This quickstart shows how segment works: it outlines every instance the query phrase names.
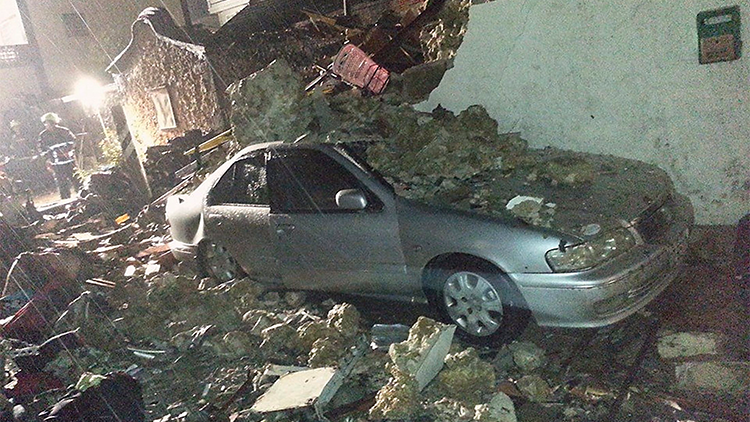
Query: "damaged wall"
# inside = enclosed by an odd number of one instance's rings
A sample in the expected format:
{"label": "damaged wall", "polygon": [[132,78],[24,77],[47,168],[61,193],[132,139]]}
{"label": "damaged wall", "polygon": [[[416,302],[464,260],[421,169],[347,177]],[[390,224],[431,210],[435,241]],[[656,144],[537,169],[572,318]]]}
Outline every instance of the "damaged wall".
{"label": "damaged wall", "polygon": [[[129,126],[135,138],[142,147],[163,144],[172,138],[183,135],[187,130],[198,129],[205,133],[214,132],[222,129],[224,121],[219,96],[211,69],[201,47],[168,39],[155,33],[148,24],[138,20],[134,27],[134,37],[131,48],[133,57],[125,70],[119,64],[117,68],[123,72],[115,75],[115,79],[122,96],[122,105],[128,119]],[[152,95],[160,88],[166,88],[174,115],[176,127],[169,129],[161,129]]]}
{"label": "damaged wall", "polygon": [[750,93],[750,53],[747,46],[750,39],[750,8],[742,8],[744,49],[742,58],[736,61],[704,65],[698,65],[696,15],[701,11],[730,6],[737,2],[697,0],[675,3],[650,3],[637,0],[625,0],[621,2],[511,0],[477,5],[471,8],[468,32],[455,60],[455,67],[447,72],[441,84],[420,108],[430,110],[438,104],[457,112],[479,102],[498,120],[500,132],[520,131],[533,147],[553,146],[581,151],[612,154],[647,161],[658,165],[670,173],[679,191],[689,196],[695,206],[697,222],[703,224],[733,224],[750,210]]}

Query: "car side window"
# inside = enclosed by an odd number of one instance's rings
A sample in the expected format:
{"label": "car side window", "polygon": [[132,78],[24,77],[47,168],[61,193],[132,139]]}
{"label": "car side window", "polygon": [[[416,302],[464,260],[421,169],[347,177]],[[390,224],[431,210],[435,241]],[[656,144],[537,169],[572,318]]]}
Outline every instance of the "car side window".
{"label": "car side window", "polygon": [[209,205],[232,204],[263,205],[269,205],[269,194],[266,176],[266,170],[264,154],[258,154],[245,159],[241,160],[236,163],[225,173],[214,187],[209,196]]}
{"label": "car side window", "polygon": [[363,185],[353,174],[332,158],[320,151],[315,150],[295,149],[274,151],[268,163],[269,178],[271,186],[271,209],[275,212],[292,212],[301,213],[324,212],[352,212],[340,210],[336,203],[336,194],[340,191],[346,189],[359,189],[364,193],[368,201],[367,211],[378,210],[382,208],[382,204],[377,197],[368,190]]}

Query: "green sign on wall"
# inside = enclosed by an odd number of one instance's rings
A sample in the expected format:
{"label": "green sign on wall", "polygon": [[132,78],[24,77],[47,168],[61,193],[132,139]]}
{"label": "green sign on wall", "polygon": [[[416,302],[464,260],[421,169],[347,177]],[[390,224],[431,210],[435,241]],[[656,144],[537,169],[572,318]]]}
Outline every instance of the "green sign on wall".
{"label": "green sign on wall", "polygon": [[737,60],[741,57],[741,31],[740,10],[739,6],[734,6],[725,8],[702,12],[697,15],[697,26],[699,45],[699,63],[704,64],[717,62]]}

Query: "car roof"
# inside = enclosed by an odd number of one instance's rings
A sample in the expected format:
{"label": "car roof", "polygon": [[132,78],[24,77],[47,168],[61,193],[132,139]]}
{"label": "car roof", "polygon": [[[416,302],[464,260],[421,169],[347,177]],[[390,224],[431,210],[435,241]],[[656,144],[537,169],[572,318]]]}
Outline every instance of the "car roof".
{"label": "car roof", "polygon": [[251,152],[256,150],[268,148],[270,146],[280,145],[285,143],[282,141],[272,141],[274,142],[269,142],[254,144],[248,146],[244,148],[238,153],[235,155],[238,157],[243,156]]}

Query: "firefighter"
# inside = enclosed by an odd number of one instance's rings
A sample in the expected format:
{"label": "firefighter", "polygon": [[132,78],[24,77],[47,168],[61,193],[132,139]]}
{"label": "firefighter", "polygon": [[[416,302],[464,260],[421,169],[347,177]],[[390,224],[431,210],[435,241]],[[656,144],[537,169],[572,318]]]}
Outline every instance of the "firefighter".
{"label": "firefighter", "polygon": [[74,194],[78,186],[78,182],[74,175],[75,166],[74,159],[74,146],[76,138],[72,132],[67,128],[59,125],[61,119],[56,113],[46,113],[40,119],[46,128],[39,134],[38,145],[39,151],[47,156],[47,162],[53,171],[56,184],[62,199],[70,198],[72,189]]}

